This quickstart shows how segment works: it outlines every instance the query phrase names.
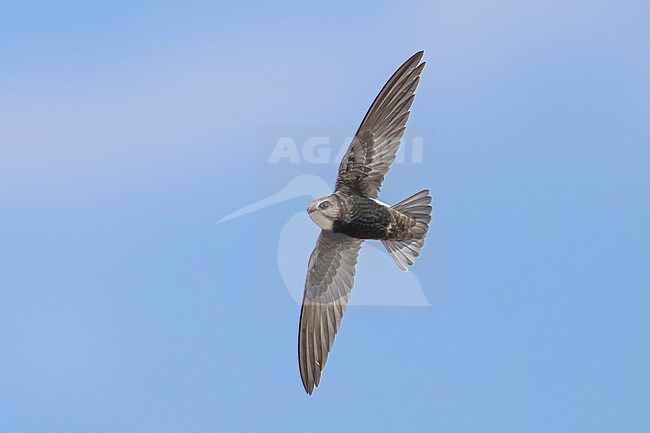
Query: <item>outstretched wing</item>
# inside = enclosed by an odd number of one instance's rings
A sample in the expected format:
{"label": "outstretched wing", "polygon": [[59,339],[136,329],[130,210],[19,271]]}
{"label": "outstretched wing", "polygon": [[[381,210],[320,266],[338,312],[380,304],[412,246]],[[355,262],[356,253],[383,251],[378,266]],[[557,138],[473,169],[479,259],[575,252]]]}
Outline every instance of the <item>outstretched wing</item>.
{"label": "outstretched wing", "polygon": [[404,132],[420,76],[425,64],[420,62],[424,53],[420,51],[407,60],[393,75],[383,88],[369,109],[340,165],[336,186],[337,191],[348,190],[372,198],[377,198],[382,182],[394,159]]}
{"label": "outstretched wing", "polygon": [[322,230],[315,248],[310,257],[299,326],[299,335],[298,352],[301,378],[306,391],[311,394],[315,386],[319,384],[321,373],[325,365],[346,308],[353,285],[358,254],[363,240],[353,238],[343,234]]}

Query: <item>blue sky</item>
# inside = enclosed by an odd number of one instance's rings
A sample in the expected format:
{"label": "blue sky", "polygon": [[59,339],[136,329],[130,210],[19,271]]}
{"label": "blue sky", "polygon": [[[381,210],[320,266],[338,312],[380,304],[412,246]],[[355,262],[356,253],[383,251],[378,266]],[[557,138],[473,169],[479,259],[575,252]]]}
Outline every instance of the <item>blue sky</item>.
{"label": "blue sky", "polygon": [[[4,2],[0,7],[0,425],[0,432],[522,432],[647,432],[650,428],[650,348],[650,200],[650,122],[650,5],[641,1],[547,1],[496,1],[275,4],[232,2]],[[394,166],[379,198],[392,203],[428,185],[434,197],[435,216],[425,249],[414,270],[431,307],[350,306],[320,386],[311,398],[303,392],[296,363],[298,304],[260,302],[259,294],[281,280],[260,270],[262,237],[277,235],[278,227],[266,228],[267,217],[303,212],[308,199],[298,199],[216,226],[214,222],[289,182],[285,171],[259,165],[260,129],[354,131],[380,87],[403,60],[422,48],[427,61],[408,129],[427,132],[423,163],[417,167]],[[336,165],[312,168],[332,183]],[[374,270],[364,266],[361,255],[358,281],[370,281]],[[298,235],[311,245],[318,230],[309,226]]]}

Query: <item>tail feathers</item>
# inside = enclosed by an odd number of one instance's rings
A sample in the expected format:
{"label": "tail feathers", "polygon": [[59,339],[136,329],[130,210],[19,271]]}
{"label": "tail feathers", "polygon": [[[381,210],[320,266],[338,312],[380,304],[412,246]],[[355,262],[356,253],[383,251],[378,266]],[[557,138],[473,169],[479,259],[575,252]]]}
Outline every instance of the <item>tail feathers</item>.
{"label": "tail feathers", "polygon": [[413,265],[416,257],[420,255],[420,250],[424,243],[424,238],[417,240],[399,241],[387,240],[381,241],[399,268],[404,271],[408,271],[408,266]]}
{"label": "tail feathers", "polygon": [[431,216],[432,208],[430,204],[432,200],[431,196],[429,195],[430,191],[426,189],[415,194],[392,206],[392,208],[410,216],[427,225],[431,220]]}
{"label": "tail feathers", "polygon": [[429,190],[425,189],[409,197],[393,206],[392,208],[416,220],[416,224],[411,231],[413,237],[409,239],[393,240],[383,240],[382,242],[399,268],[404,271],[408,271],[408,266],[413,265],[416,257],[419,256],[421,248],[424,244],[428,229],[428,225],[431,220],[431,216],[432,208],[430,204],[432,199],[429,194]]}

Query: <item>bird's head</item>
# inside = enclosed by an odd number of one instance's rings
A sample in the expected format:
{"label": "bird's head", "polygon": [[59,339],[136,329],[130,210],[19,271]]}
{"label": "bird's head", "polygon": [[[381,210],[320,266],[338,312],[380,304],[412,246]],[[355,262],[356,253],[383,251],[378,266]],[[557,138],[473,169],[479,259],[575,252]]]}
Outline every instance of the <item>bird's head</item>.
{"label": "bird's head", "polygon": [[331,196],[322,197],[315,200],[310,203],[307,210],[310,217],[320,228],[327,230],[332,230],[334,221],[342,217],[342,210],[340,200],[336,195],[329,195]]}

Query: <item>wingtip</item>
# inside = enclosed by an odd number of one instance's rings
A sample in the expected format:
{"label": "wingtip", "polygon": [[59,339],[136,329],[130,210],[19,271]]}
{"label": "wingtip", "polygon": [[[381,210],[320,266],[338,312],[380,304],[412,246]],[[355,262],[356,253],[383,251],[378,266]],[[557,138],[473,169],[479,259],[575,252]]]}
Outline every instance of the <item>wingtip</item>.
{"label": "wingtip", "polygon": [[426,62],[421,60],[423,59],[424,54],[424,50],[421,50],[417,52],[405,63],[416,65],[420,72],[425,68]]}
{"label": "wingtip", "polygon": [[424,54],[424,50],[420,50],[411,56],[405,63],[420,63],[421,60]]}
{"label": "wingtip", "polygon": [[315,387],[314,384],[311,384],[311,386],[308,384],[304,382],[303,381],[303,386],[305,391],[308,395],[312,395]]}

